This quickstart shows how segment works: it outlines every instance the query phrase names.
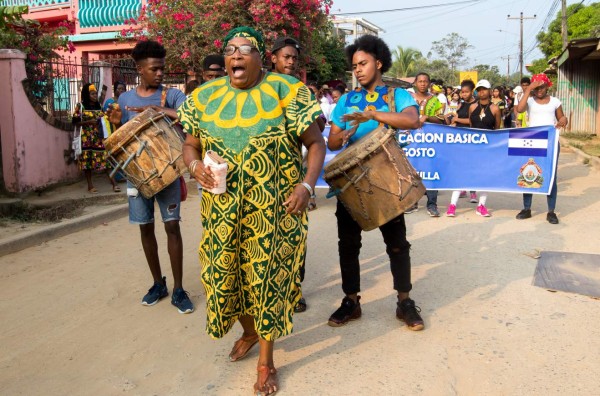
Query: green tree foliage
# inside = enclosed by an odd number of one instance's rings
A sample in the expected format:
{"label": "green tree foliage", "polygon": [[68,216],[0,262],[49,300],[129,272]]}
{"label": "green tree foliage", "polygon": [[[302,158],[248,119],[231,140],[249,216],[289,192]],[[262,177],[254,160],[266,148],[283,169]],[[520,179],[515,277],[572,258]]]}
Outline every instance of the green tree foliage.
{"label": "green tree foliage", "polygon": [[471,48],[473,48],[473,46],[469,44],[467,39],[461,36],[457,33],[453,32],[448,36],[432,43],[432,51],[436,53],[440,59],[446,60],[451,70],[455,70],[460,66],[466,64],[467,60],[466,51]]}
{"label": "green tree foliage", "polygon": [[408,47],[406,48],[399,46],[392,51],[393,62],[391,67],[387,74],[392,77],[397,78],[407,77],[415,74],[416,60],[423,58],[422,53],[417,49]]}
{"label": "green tree foliage", "polygon": [[445,85],[458,85],[459,72],[451,69],[447,61],[438,59],[433,60],[423,57],[415,60],[415,73],[412,75],[422,72],[428,73],[432,79],[439,79],[443,80]]}
{"label": "green tree foliage", "polygon": [[511,87],[515,87],[518,85],[520,85],[520,82],[521,76],[519,71],[512,73],[509,77],[508,81],[506,85]]}
{"label": "green tree foliage", "polygon": [[35,20],[25,19],[21,16],[28,12],[28,6],[16,6],[6,7],[0,6],[0,48],[21,50],[26,56],[25,65],[29,88],[33,98],[43,105],[47,97],[53,93],[53,78],[59,77],[51,74],[51,70],[46,63],[60,57],[56,51],[75,51],[72,43],[68,41],[67,35],[73,31],[73,24],[66,22],[60,22],[57,26],[51,27],[46,24],[42,24]]}
{"label": "green tree foliage", "polygon": [[343,37],[336,36],[333,32],[333,26],[329,23],[326,30],[329,33],[325,34],[315,31],[312,36],[313,50],[311,61],[306,64],[307,76],[307,80],[314,81],[321,83],[337,79],[344,80],[346,72],[349,68],[344,52],[345,44]]}
{"label": "green tree foliage", "polygon": [[0,6],[0,29],[0,34],[4,34],[4,30],[12,24],[21,20],[22,19],[22,15],[28,13],[28,6]]}
{"label": "green tree foliage", "polygon": [[[600,29],[600,3],[594,3],[584,7],[580,2],[569,6],[567,12],[568,39],[571,40],[580,38],[595,37],[599,37]],[[559,55],[562,51],[561,18],[561,12],[559,11],[556,17],[550,24],[547,32],[540,32],[537,36],[540,49],[547,59]]]}
{"label": "green tree foliage", "polygon": [[478,73],[478,79],[485,79],[489,81],[492,86],[496,86],[506,84],[506,76],[501,75],[498,66],[492,66],[485,64],[481,64],[472,67],[471,70],[476,70]]}
{"label": "green tree foliage", "polygon": [[541,58],[534,61],[533,61],[531,65],[527,67],[527,70],[532,74],[538,74],[543,72],[549,67],[548,63],[545,58]]}

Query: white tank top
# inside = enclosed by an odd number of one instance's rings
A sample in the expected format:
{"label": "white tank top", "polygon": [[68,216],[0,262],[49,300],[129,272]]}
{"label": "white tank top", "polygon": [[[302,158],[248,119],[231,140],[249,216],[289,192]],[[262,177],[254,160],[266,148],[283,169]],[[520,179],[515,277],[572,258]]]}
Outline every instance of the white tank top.
{"label": "white tank top", "polygon": [[559,99],[551,96],[550,101],[546,104],[540,104],[536,102],[534,98],[528,98],[527,102],[528,122],[528,126],[532,127],[536,126],[555,125],[556,121],[556,110],[562,105]]}

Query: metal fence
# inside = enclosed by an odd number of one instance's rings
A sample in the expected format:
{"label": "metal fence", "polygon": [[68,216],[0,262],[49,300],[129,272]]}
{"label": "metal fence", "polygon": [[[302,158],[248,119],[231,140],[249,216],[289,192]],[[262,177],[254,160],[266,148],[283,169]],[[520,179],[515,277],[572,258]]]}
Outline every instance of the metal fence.
{"label": "metal fence", "polygon": [[[69,123],[77,103],[81,101],[80,94],[82,86],[87,83],[92,83],[100,87],[100,84],[111,85],[118,80],[126,83],[128,90],[136,87],[139,83],[139,75],[132,59],[119,57],[104,57],[96,59],[66,57],[47,62],[31,63],[27,66],[29,79],[26,83],[30,98],[34,104],[38,104],[48,113],[56,119],[63,122]],[[179,88],[183,91],[188,77],[186,73],[166,73],[163,84],[169,87]],[[101,72],[102,68],[96,61],[108,62],[112,67],[112,81],[103,81]]]}

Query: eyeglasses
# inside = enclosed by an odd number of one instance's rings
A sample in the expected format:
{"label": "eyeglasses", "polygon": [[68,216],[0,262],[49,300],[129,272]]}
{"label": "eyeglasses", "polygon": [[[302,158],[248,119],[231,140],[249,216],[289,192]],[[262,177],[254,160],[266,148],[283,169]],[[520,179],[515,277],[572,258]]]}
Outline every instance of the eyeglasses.
{"label": "eyeglasses", "polygon": [[254,46],[246,44],[242,44],[244,45],[237,46],[233,45],[229,45],[224,48],[223,53],[226,56],[230,56],[234,54],[236,50],[239,50],[240,54],[243,55],[250,55],[253,49],[255,50],[258,49]]}

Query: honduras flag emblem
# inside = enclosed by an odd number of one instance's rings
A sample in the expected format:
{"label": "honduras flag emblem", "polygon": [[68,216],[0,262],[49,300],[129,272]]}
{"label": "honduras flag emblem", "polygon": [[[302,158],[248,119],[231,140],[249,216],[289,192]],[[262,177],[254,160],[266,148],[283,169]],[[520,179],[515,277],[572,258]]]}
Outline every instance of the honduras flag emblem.
{"label": "honduras flag emblem", "polygon": [[525,128],[517,130],[511,130],[509,134],[508,147],[508,155],[511,156],[547,157],[548,148],[548,130],[539,128]]}

